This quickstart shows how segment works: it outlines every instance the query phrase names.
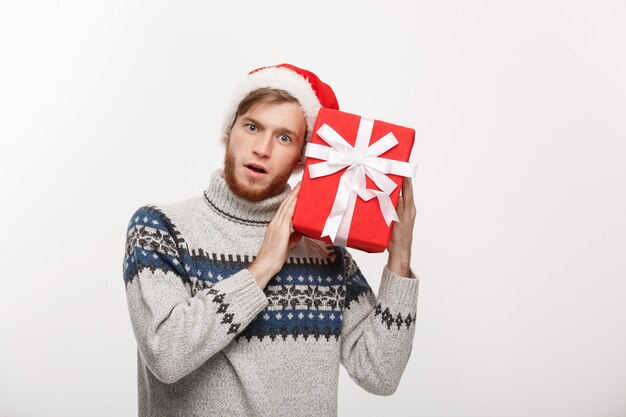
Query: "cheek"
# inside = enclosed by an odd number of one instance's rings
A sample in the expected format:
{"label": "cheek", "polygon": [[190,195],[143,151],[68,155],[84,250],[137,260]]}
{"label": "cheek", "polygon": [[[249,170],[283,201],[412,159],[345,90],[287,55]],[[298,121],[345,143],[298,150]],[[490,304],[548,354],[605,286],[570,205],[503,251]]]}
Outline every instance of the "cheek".
{"label": "cheek", "polygon": [[240,139],[241,138],[236,135],[232,135],[227,146],[227,152],[231,152],[229,153],[235,158],[239,159],[239,155],[241,155],[244,149],[244,147],[245,141],[241,141]]}
{"label": "cheek", "polygon": [[290,166],[294,166],[298,164],[301,160],[301,153],[299,152],[290,152],[285,158],[284,160],[286,164]]}

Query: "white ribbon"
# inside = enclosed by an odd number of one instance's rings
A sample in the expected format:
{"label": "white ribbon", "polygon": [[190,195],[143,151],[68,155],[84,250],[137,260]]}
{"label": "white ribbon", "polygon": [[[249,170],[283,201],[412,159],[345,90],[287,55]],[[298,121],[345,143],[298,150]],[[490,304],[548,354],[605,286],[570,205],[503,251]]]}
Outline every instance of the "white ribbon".
{"label": "white ribbon", "polygon": [[[305,156],[326,161],[308,166],[311,178],[329,175],[347,167],[346,171],[342,174],[333,206],[324,226],[321,237],[329,236],[334,245],[346,246],[349,230],[352,221],[357,195],[366,201],[376,197],[387,226],[393,221],[399,221],[396,211],[389,196],[398,185],[385,174],[393,174],[405,177],[415,177],[417,164],[377,157],[395,146],[399,142],[391,131],[369,147],[369,143],[374,123],[373,119],[361,118],[354,148],[331,127],[324,123],[316,133],[331,147],[310,143],[306,147]],[[370,178],[382,191],[366,188],[366,176]]]}

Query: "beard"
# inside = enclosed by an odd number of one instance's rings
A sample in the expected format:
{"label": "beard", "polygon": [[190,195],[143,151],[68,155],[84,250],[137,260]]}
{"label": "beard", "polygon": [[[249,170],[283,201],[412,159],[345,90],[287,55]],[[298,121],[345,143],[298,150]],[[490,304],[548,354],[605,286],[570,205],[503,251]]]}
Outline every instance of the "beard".
{"label": "beard", "polygon": [[231,152],[227,149],[224,160],[224,179],[229,187],[235,195],[246,200],[257,202],[279,194],[283,191],[291,175],[291,170],[285,170],[272,179],[268,185],[259,189],[253,189],[243,184],[236,178],[235,171],[236,163],[234,157]]}

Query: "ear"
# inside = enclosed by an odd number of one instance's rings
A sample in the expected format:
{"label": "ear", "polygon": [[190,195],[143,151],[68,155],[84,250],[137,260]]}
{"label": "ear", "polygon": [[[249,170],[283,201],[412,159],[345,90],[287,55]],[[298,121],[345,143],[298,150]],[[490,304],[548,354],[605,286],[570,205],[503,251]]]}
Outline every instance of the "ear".
{"label": "ear", "polygon": [[305,141],[305,143],[302,148],[297,162],[296,164],[296,168],[298,169],[302,169],[304,167],[306,160],[305,152],[307,143]]}
{"label": "ear", "polygon": [[308,144],[308,141],[305,139],[301,149],[298,161],[296,167],[301,170],[304,166],[306,161],[305,151]]}
{"label": "ear", "polygon": [[228,148],[229,141],[236,121],[237,120],[237,116],[236,114],[235,118],[228,128],[225,130],[223,139],[222,139],[224,144],[226,145],[226,148]]}
{"label": "ear", "polygon": [[302,155],[298,160],[295,165],[293,169],[292,168],[292,173],[298,173],[304,169],[305,163],[304,156]]}
{"label": "ear", "polygon": [[223,142],[227,150],[228,148],[228,147],[232,130],[232,127],[226,131],[224,136],[222,139]]}

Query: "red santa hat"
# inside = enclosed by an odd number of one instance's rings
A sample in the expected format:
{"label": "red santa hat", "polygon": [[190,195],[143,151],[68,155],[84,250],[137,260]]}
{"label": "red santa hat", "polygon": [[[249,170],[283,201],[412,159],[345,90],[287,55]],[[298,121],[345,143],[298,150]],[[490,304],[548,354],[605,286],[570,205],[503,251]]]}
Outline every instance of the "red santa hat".
{"label": "red santa hat", "polygon": [[243,100],[252,92],[261,88],[270,88],[284,90],[297,99],[304,113],[307,127],[307,141],[311,138],[318,112],[322,107],[339,110],[339,106],[335,95],[331,87],[319,79],[313,72],[288,64],[281,64],[273,66],[261,67],[250,72],[246,78],[237,88],[226,108],[222,132],[225,139],[232,126],[239,103]]}

